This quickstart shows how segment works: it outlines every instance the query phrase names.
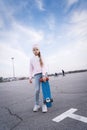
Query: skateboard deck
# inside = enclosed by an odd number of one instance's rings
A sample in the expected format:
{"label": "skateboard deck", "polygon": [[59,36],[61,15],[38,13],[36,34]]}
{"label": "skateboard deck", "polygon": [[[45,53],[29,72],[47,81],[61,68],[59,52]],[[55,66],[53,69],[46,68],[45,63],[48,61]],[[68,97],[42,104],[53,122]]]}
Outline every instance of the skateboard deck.
{"label": "skateboard deck", "polygon": [[46,81],[45,83],[41,77],[40,82],[42,82],[42,90],[44,103],[48,106],[46,107],[51,107],[52,105],[53,100],[51,96],[50,84],[49,83],[49,78],[47,76]]}

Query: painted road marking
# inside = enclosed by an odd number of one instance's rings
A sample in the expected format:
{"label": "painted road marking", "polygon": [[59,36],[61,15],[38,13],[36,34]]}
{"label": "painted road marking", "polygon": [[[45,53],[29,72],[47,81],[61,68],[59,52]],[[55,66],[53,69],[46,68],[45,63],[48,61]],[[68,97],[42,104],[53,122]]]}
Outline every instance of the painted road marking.
{"label": "painted road marking", "polygon": [[87,117],[81,116],[73,113],[75,112],[79,109],[70,108],[72,109],[70,109],[62,114],[58,116],[53,119],[52,120],[52,121],[57,122],[59,122],[68,117],[82,122],[87,123]]}

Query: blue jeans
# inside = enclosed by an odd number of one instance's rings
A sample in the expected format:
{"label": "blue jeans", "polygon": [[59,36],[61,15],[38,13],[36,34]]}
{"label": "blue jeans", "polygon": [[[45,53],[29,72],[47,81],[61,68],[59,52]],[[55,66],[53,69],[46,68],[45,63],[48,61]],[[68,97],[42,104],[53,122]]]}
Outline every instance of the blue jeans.
{"label": "blue jeans", "polygon": [[35,105],[39,105],[39,100],[40,88],[40,78],[42,77],[42,73],[38,73],[40,74],[37,74],[34,76],[35,80]]}

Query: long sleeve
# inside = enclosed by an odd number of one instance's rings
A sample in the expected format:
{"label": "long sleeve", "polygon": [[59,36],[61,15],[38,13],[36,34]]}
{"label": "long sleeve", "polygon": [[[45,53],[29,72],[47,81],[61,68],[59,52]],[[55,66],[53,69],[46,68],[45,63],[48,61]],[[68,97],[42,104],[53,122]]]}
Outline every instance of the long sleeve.
{"label": "long sleeve", "polygon": [[44,62],[42,69],[42,75],[45,76],[47,72],[47,70],[44,58],[43,59],[43,64]]}
{"label": "long sleeve", "polygon": [[30,60],[30,73],[29,78],[31,79],[35,74],[42,73],[43,76],[45,76],[47,71],[46,70],[45,63],[42,68],[40,65],[39,57],[37,56],[35,56],[31,58],[33,59]]}

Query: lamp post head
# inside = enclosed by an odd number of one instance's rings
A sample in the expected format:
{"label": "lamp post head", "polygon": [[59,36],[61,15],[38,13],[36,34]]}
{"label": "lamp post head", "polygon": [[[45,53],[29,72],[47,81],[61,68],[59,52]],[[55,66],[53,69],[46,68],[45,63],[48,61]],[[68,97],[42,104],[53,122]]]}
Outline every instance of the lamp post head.
{"label": "lamp post head", "polygon": [[13,60],[14,58],[15,57],[10,58]]}

